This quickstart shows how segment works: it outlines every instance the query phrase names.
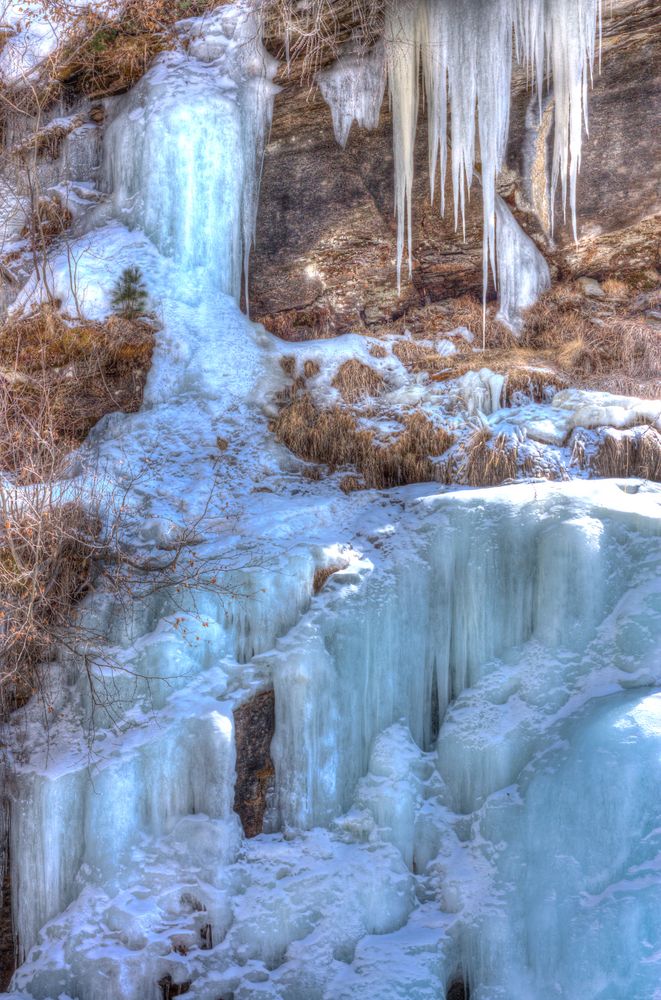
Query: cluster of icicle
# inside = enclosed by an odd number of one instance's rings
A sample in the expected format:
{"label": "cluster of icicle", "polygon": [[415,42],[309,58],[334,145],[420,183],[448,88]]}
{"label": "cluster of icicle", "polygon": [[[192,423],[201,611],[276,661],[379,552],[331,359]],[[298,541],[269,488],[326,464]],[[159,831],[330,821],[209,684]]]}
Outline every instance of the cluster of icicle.
{"label": "cluster of icicle", "polygon": [[[374,107],[381,107],[387,80],[393,115],[396,214],[398,222],[397,269],[400,276],[406,243],[412,271],[412,187],[414,171],[414,150],[420,104],[426,103],[429,126],[429,166],[433,199],[439,173],[441,208],[444,212],[445,181],[449,158],[452,175],[455,225],[464,224],[465,206],[479,149],[484,217],[484,284],[486,289],[489,264],[496,276],[496,178],[504,163],[509,127],[511,79],[514,58],[525,65],[541,102],[546,80],[552,79],[555,108],[555,129],[551,184],[553,197],[560,184],[565,212],[568,198],[576,234],[576,183],[580,162],[583,124],[587,125],[587,92],[601,30],[601,0],[389,0],[386,11],[385,44],[374,50],[360,67],[354,53],[319,78],[321,90],[333,109],[337,138],[345,144],[352,119],[369,128],[374,123]],[[380,58],[382,70],[379,74],[374,63]]]}

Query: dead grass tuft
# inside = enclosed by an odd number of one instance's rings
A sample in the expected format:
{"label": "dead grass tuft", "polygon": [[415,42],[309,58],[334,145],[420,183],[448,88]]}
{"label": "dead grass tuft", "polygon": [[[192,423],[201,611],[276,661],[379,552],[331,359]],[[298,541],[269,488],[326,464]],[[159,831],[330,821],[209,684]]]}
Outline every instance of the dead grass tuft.
{"label": "dead grass tuft", "polygon": [[569,381],[557,372],[536,368],[522,368],[513,369],[508,371],[504,390],[505,398],[505,405],[509,407],[517,404],[521,398],[537,403],[546,402],[554,391],[569,387]]}
{"label": "dead grass tuft", "polygon": [[572,384],[588,388],[613,389],[635,395],[655,398],[661,391],[661,340],[656,329],[641,317],[608,303],[586,299],[571,285],[558,285],[548,293],[527,313],[521,344],[531,349],[548,352]]}
{"label": "dead grass tuft", "polygon": [[348,403],[355,403],[367,397],[378,396],[384,389],[386,385],[384,378],[372,368],[356,359],[352,359],[343,363],[338,370],[332,382],[332,386],[339,391],[344,401]]}
{"label": "dead grass tuft", "polygon": [[627,300],[632,294],[632,290],[629,284],[617,278],[607,278],[602,284],[602,288],[607,297],[618,300]]}
{"label": "dead grass tuft", "polygon": [[393,347],[393,353],[407,369],[413,372],[420,372],[425,371],[431,373],[437,372],[445,367],[448,360],[442,357],[433,347],[426,346],[417,342],[408,340],[396,341]]}
{"label": "dead grass tuft", "polygon": [[454,438],[444,429],[435,427],[423,413],[414,413],[407,418],[402,434],[391,444],[377,442],[372,432],[358,428],[355,417],[345,409],[338,407],[322,411],[317,408],[308,394],[302,393],[282,410],[273,423],[273,429],[279,441],[302,459],[327,465],[332,470],[353,465],[362,480],[353,475],[345,479],[343,489],[347,492],[359,488],[385,488],[438,479],[440,466],[432,461],[432,457],[443,455],[454,444]]}
{"label": "dead grass tuft", "polygon": [[516,480],[519,457],[516,442],[510,437],[502,433],[494,437],[489,428],[480,428],[474,432],[463,445],[458,455],[453,456],[451,464],[453,469],[448,470],[448,480],[461,483],[472,487],[490,487]]}
{"label": "dead grass tuft", "polygon": [[599,476],[607,478],[626,478],[633,477],[656,482],[661,482],[661,434],[651,426],[641,432],[640,429],[618,432],[607,430],[603,433],[597,452],[592,461],[592,470]]}
{"label": "dead grass tuft", "polygon": [[320,366],[315,360],[309,359],[304,362],[303,373],[305,379],[311,379],[317,376],[320,372]]}

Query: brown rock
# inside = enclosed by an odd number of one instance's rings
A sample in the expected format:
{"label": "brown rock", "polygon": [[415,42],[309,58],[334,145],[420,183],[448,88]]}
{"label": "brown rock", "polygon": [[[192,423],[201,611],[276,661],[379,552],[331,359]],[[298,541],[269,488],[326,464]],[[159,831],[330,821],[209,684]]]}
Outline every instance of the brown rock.
{"label": "brown rock", "polygon": [[246,837],[252,837],[262,832],[268,792],[273,782],[275,772],[270,753],[270,747],[275,729],[275,706],[273,689],[258,694],[235,710],[234,715],[236,754],[236,776],[234,810],[239,814]]}

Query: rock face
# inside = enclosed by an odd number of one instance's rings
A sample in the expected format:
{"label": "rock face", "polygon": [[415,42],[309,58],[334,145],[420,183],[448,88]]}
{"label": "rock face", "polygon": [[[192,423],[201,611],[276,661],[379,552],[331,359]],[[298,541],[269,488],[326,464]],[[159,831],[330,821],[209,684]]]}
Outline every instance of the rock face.
{"label": "rock face", "polygon": [[270,753],[270,746],[275,730],[275,707],[273,690],[268,690],[255,696],[236,710],[234,714],[236,754],[236,775],[234,808],[241,820],[245,835],[251,838],[262,832],[268,792],[273,782],[274,768]]}
{"label": "rock face", "polygon": [[[437,205],[430,205],[425,121],[421,121],[417,139],[414,196],[414,280],[404,280],[399,295],[396,282],[391,121],[385,100],[379,127],[371,133],[354,126],[345,151],[335,142],[330,111],[315,86],[309,91],[286,81],[276,103],[271,137],[266,153],[251,282],[252,315],[274,331],[290,338],[331,335],[387,322],[414,306],[467,293],[482,294],[482,203],[476,188],[466,217],[466,238],[454,231],[451,206],[443,220]],[[515,77],[507,168],[501,176],[500,191],[548,258],[556,275],[571,277],[583,274],[601,278],[609,274],[646,270],[659,264],[661,196],[655,142],[661,128],[661,37],[655,29],[655,0],[617,0],[606,8],[603,64],[590,95],[590,135],[586,138],[579,187],[578,244],[563,219],[558,199],[555,233],[551,235],[548,167],[553,118],[551,93],[539,128],[532,125],[531,98],[522,75]]]}

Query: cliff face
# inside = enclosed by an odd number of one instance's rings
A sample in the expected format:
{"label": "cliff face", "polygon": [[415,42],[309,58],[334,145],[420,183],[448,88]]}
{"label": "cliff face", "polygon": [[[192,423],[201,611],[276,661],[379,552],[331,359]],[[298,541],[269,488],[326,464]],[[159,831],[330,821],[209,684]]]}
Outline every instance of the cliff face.
{"label": "cliff face", "polygon": [[[304,88],[285,79],[276,101],[272,133],[266,154],[251,281],[252,314],[272,330],[291,337],[331,335],[387,322],[413,307],[467,293],[481,294],[482,208],[476,181],[466,220],[466,238],[454,231],[451,206],[444,220],[429,198],[426,123],[422,120],[417,139],[414,196],[414,274],[398,294],[396,285],[392,131],[386,99],[378,129],[370,133],[354,126],[345,151],[335,141],[330,112],[316,87]],[[602,67],[590,95],[590,132],[585,141],[578,193],[578,244],[557,203],[555,233],[551,233],[548,193],[554,98],[550,93],[540,125],[523,72],[515,76],[507,169],[501,175],[499,189],[545,254],[557,277],[622,275],[658,266],[661,196],[654,139],[661,127],[661,38],[655,28],[655,0],[617,0],[606,10]]]}

